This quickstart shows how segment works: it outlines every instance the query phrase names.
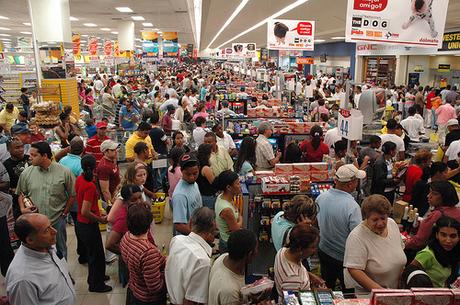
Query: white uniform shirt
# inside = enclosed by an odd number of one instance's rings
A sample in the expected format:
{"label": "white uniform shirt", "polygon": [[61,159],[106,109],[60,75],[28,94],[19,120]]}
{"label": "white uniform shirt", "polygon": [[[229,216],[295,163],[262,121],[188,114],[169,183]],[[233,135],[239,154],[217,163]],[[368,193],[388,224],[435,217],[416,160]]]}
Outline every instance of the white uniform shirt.
{"label": "white uniform shirt", "polygon": [[216,136],[217,140],[217,144],[223,147],[227,150],[236,148],[236,146],[233,140],[233,139],[228,133],[224,132],[224,136],[225,137],[221,138],[218,136]]}
{"label": "white uniform shirt", "polygon": [[382,134],[384,135],[380,135],[382,145],[387,142],[390,141],[396,144],[397,148],[396,146],[398,152],[404,152],[405,150],[404,142],[402,138],[394,134]]}
{"label": "white uniform shirt", "polygon": [[460,140],[455,140],[457,141],[453,141],[449,146],[445,154],[448,158],[449,161],[456,160],[459,158],[458,155],[460,152]]}
{"label": "white uniform shirt", "polygon": [[199,303],[207,304],[208,299],[209,275],[211,267],[211,263],[210,259],[212,254],[212,249],[206,241],[198,235],[192,232],[187,236],[179,235],[174,237],[171,241],[169,255],[166,263],[165,272],[165,278],[170,299],[171,304],[183,304],[185,299]]}
{"label": "white uniform shirt", "polygon": [[410,139],[414,141],[419,141],[420,134],[423,134],[425,131],[423,125],[423,121],[421,121],[414,116],[410,116],[400,122],[403,127],[407,132]]}

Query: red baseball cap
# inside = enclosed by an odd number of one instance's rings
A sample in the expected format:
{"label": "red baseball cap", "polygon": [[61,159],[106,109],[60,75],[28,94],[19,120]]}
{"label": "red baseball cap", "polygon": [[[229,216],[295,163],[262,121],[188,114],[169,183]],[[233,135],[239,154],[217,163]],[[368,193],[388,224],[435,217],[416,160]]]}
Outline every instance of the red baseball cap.
{"label": "red baseball cap", "polygon": [[96,125],[97,130],[98,129],[103,128],[107,128],[108,124],[106,122],[100,121],[102,122],[98,122]]}

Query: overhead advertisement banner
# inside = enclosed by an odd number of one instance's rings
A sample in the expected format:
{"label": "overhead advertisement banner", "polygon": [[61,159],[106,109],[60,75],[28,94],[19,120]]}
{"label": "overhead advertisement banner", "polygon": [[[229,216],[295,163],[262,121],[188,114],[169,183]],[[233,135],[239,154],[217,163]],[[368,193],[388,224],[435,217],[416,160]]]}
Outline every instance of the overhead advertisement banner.
{"label": "overhead advertisement banner", "polygon": [[460,50],[460,32],[456,32],[445,33],[443,36],[443,40],[442,47],[439,51],[455,51]]}
{"label": "overhead advertisement banner", "polygon": [[104,54],[107,56],[111,56],[112,54],[113,44],[111,40],[105,40],[104,45]]}
{"label": "overhead advertisement banner", "polygon": [[233,43],[232,45],[233,53],[234,57],[251,58],[256,57],[256,44],[254,43]]}
{"label": "overhead advertisement banner", "polygon": [[159,50],[158,37],[158,32],[144,31],[142,33],[142,57],[144,58],[157,57],[158,55]]}
{"label": "overhead advertisement banner", "polygon": [[357,41],[380,43],[403,44],[407,46],[430,47],[436,47],[441,48],[449,0],[348,0],[345,37],[347,42],[359,42]]}
{"label": "overhead advertisement banner", "polygon": [[163,32],[163,57],[177,57],[179,53],[178,34],[177,32]]}
{"label": "overhead advertisement banner", "polygon": [[97,55],[98,49],[98,38],[96,37],[91,37],[89,38],[88,47],[88,51],[90,55]]}
{"label": "overhead advertisement banner", "polygon": [[114,43],[114,55],[115,57],[119,57],[120,55],[119,48],[119,44],[117,39]]}
{"label": "overhead advertisement banner", "polygon": [[314,39],[315,23],[314,21],[298,20],[272,19],[268,21],[267,40],[267,48],[277,50],[289,50],[314,51]]}
{"label": "overhead advertisement banner", "polygon": [[72,35],[73,51],[75,59],[79,60],[81,56],[81,39],[80,34],[74,34]]}

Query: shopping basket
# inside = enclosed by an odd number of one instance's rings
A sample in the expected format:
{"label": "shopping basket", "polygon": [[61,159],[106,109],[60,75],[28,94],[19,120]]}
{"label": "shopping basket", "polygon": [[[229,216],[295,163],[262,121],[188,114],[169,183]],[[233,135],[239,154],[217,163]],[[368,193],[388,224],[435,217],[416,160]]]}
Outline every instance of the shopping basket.
{"label": "shopping basket", "polygon": [[[152,202],[152,206],[151,209],[152,213],[155,223],[160,223],[163,221],[165,208],[167,200],[166,197],[166,193],[162,193],[158,192],[160,193],[155,193],[155,201]],[[158,201],[158,199],[160,199],[163,198],[163,200]]]}

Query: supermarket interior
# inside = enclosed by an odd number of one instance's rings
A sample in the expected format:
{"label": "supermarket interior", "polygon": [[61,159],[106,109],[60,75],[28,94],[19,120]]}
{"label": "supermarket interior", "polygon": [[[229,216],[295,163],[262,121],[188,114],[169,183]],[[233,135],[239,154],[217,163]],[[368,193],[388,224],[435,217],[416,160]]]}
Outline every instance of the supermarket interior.
{"label": "supermarket interior", "polygon": [[238,305],[242,304],[327,305],[459,305],[460,297],[460,0],[215,0],[0,0],[0,305]]}

